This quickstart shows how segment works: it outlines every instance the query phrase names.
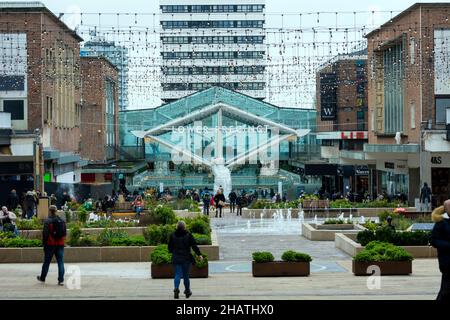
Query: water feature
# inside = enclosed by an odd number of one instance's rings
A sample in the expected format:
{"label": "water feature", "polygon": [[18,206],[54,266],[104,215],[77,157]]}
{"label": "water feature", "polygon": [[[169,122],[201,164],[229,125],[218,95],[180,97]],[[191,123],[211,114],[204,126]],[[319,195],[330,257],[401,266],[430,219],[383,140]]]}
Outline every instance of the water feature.
{"label": "water feature", "polygon": [[317,213],[314,217],[314,224],[316,224],[317,226],[318,222]]}
{"label": "water feature", "polygon": [[292,217],[292,210],[290,207],[287,211],[287,220],[290,221],[291,221]]}
{"label": "water feature", "polygon": [[344,214],[342,211],[338,218],[338,220],[344,220]]}
{"label": "water feature", "polygon": [[298,215],[299,221],[303,222],[304,220],[304,212],[302,208]]}
{"label": "water feature", "polygon": [[353,221],[353,217],[351,213],[350,214],[348,219],[351,224]]}
{"label": "water feature", "polygon": [[360,224],[365,224],[366,220],[365,222],[365,217],[363,216],[361,216],[360,220]]}

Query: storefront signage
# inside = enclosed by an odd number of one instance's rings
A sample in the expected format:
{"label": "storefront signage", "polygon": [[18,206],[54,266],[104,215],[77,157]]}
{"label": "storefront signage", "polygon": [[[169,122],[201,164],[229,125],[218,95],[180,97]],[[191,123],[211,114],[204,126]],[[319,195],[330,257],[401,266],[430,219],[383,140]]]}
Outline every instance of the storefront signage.
{"label": "storefront signage", "polygon": [[395,169],[395,163],[387,162],[385,162],[385,168],[388,169]]}
{"label": "storefront signage", "polygon": [[355,169],[355,174],[358,176],[365,176],[369,175],[369,170],[368,166],[356,166]]}
{"label": "storefront signage", "polygon": [[429,162],[431,166],[431,167],[435,167],[450,168],[450,153],[430,153]]}

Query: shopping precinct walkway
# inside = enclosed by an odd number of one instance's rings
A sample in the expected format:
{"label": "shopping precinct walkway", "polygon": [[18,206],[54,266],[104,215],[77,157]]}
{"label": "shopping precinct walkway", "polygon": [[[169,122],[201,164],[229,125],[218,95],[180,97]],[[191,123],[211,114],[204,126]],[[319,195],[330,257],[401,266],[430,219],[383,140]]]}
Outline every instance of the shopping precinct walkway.
{"label": "shopping precinct walkway", "polygon": [[[351,271],[351,257],[334,247],[334,242],[322,242],[310,241],[302,237],[298,221],[274,224],[268,221],[250,221],[229,216],[225,219],[212,219],[212,224],[220,246],[220,261],[209,262],[209,279],[192,279],[193,299],[220,299],[224,300],[257,299],[380,299],[435,299],[440,285],[440,275],[436,259],[414,260],[413,265],[413,274],[409,276],[389,276],[381,278],[381,286],[379,290],[369,290],[367,284],[368,277],[355,277]],[[57,286],[56,264],[52,264],[46,284],[37,283],[36,278],[40,271],[41,264],[0,264],[0,291],[5,299],[172,299],[173,281],[169,279],[151,279],[150,270],[150,262],[146,263],[90,263],[66,264],[66,287]],[[251,272],[251,254],[255,251],[271,251],[276,259],[280,259],[282,253],[287,250],[294,250],[308,253],[313,257],[310,277],[280,278],[253,278]],[[77,272],[81,275],[78,283]],[[77,282],[81,287],[77,289]]]}
{"label": "shopping precinct walkway", "polygon": [[[343,268],[344,272],[312,272],[309,277],[283,278],[253,278],[250,272],[231,272],[211,273],[209,279],[192,279],[192,289],[194,293],[191,299],[219,299],[223,300],[260,299],[363,299],[435,299],[440,283],[437,261],[433,259],[413,261],[413,274],[409,276],[396,276],[382,277],[380,290],[368,290],[367,285],[367,277],[357,277],[351,274],[351,260],[336,261],[337,265]],[[150,263],[88,263],[75,265],[81,272],[80,289],[68,289],[67,285],[73,284],[70,272],[66,278],[66,287],[57,286],[56,265],[52,265],[46,284],[37,283],[36,276],[40,270],[40,264],[0,264],[0,288],[3,299],[168,299],[172,299],[173,281],[169,279],[150,279]],[[212,269],[223,263],[211,262]],[[66,264],[66,270],[71,271],[73,264]]]}

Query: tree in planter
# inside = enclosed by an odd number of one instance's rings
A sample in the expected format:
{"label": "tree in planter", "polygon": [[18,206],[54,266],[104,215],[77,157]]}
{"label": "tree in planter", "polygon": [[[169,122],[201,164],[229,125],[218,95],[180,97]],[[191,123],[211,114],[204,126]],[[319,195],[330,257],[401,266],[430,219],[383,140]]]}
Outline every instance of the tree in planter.
{"label": "tree in planter", "polygon": [[412,255],[402,248],[389,243],[377,241],[372,241],[360,252],[354,257],[354,261],[365,262],[370,262],[393,261],[412,261],[413,259]]}
{"label": "tree in planter", "polygon": [[261,263],[272,262],[274,261],[274,257],[272,253],[270,252],[255,252],[252,254],[253,260],[257,263]]}
{"label": "tree in planter", "polygon": [[289,262],[311,262],[312,260],[311,256],[307,254],[303,253],[301,253],[290,250],[283,253],[282,257],[282,261]]}

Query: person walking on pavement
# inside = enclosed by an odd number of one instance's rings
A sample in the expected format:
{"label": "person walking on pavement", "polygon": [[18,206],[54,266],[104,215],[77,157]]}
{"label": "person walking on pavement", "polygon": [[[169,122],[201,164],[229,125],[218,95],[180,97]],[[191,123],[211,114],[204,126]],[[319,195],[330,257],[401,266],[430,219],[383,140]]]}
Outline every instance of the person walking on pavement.
{"label": "person walking on pavement", "polygon": [[437,249],[438,254],[439,268],[442,274],[440,290],[436,300],[447,302],[450,302],[450,221],[449,217],[450,213],[450,200],[444,201],[444,206],[435,209],[432,213],[432,219],[435,224],[432,231],[430,244]]}
{"label": "person walking on pavement", "polygon": [[215,217],[217,218],[218,213],[219,215],[219,217],[222,218],[222,210],[225,204],[225,202],[226,200],[221,188],[220,187],[217,193],[214,198],[214,200],[216,207],[216,213]]}
{"label": "person walking on pavement", "polygon": [[184,221],[179,221],[177,224],[177,230],[169,237],[168,249],[172,256],[172,263],[175,271],[174,282],[174,298],[178,300],[180,291],[179,288],[182,277],[183,279],[185,289],[184,293],[187,299],[193,294],[190,288],[190,283],[189,274],[192,264],[196,262],[191,252],[191,248],[202,261],[203,257],[192,234],[186,230],[186,225]]}
{"label": "person walking on pavement", "polygon": [[[421,190],[420,195],[421,210],[426,211],[430,211],[430,207],[429,205],[431,202],[431,190],[427,183],[425,182]],[[425,209],[423,208],[425,205]]]}
{"label": "person walking on pavement", "polygon": [[243,195],[242,194],[238,196],[236,200],[237,210],[237,216],[242,216],[242,209],[245,203],[245,199]]}
{"label": "person walking on pavement", "polygon": [[37,204],[35,195],[34,195],[33,191],[28,191],[25,198],[26,208],[26,218],[28,219],[32,219],[32,218],[35,214],[36,204]]}
{"label": "person walking on pavement", "polygon": [[211,196],[208,190],[206,188],[205,190],[202,197],[203,205],[203,213],[208,216],[209,216],[209,212],[210,206]]}
{"label": "person walking on pavement", "polygon": [[18,206],[20,204],[20,200],[17,194],[16,190],[13,189],[9,195],[7,201],[7,206],[9,210],[14,211]]}
{"label": "person walking on pavement", "polygon": [[233,213],[234,213],[236,204],[237,194],[233,191],[235,190],[232,190],[229,195],[228,197],[230,202],[230,212]]}
{"label": "person walking on pavement", "polygon": [[49,217],[44,222],[43,237],[44,253],[45,257],[40,276],[37,276],[37,280],[43,283],[45,282],[53,256],[55,256],[58,266],[58,285],[63,286],[64,284],[64,275],[65,271],[64,266],[64,250],[65,238],[67,233],[66,224],[61,218],[57,216],[57,210],[56,206],[50,206],[49,211]]}

